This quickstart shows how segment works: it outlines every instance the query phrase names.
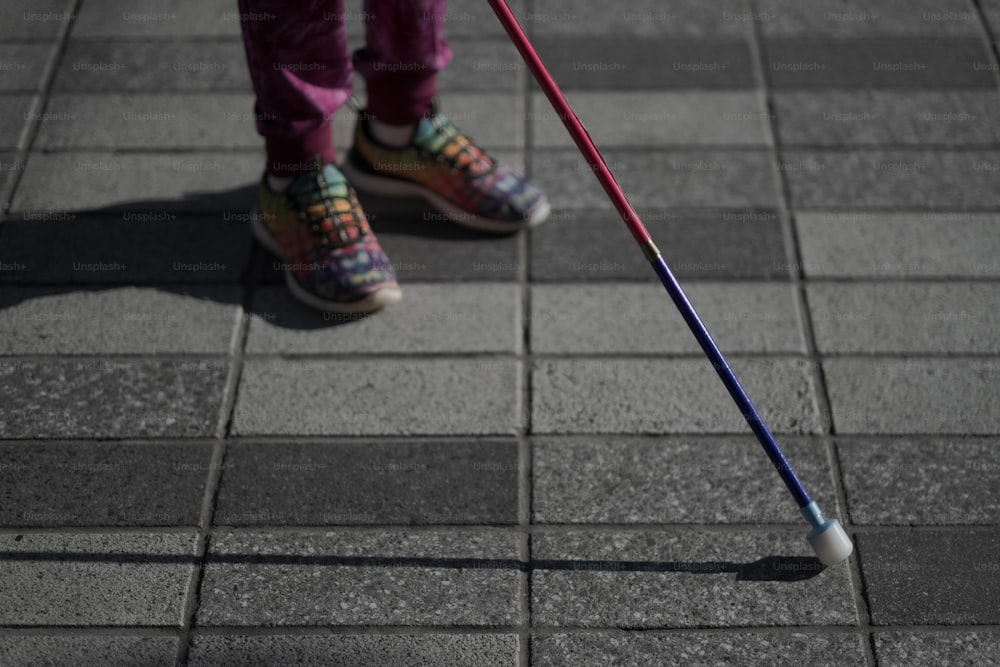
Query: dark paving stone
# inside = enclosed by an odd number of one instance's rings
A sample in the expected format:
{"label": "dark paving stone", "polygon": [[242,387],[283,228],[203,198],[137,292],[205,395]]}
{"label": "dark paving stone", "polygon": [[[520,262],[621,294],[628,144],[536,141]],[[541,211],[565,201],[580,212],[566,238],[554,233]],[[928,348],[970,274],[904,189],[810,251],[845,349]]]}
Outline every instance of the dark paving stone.
{"label": "dark paving stone", "polygon": [[978,18],[973,8],[963,0],[911,0],[899,3],[881,3],[875,6],[864,0],[840,0],[834,3],[827,0],[756,0],[756,9],[761,17],[759,24],[764,36],[787,35],[854,37],[862,36],[880,37],[904,35],[940,36],[945,35],[979,35]]}
{"label": "dark paving stone", "polygon": [[765,531],[711,532],[692,529],[673,532],[536,533],[533,539],[532,607],[534,623],[545,626],[644,628],[704,628],[708,627],[806,625],[855,625],[857,618],[846,564],[824,569],[813,556],[800,531]]}
{"label": "dark paving stone", "polygon": [[[490,6],[476,0],[449,0],[444,12],[444,28],[446,37],[502,38],[506,40],[506,34]],[[508,4],[520,21],[525,13],[525,0],[511,0]]]}
{"label": "dark paving stone", "polygon": [[[124,41],[101,41],[70,42],[61,60],[53,88],[54,92],[178,92],[199,91],[210,92],[233,91],[253,92],[245,59],[245,51],[241,41],[218,41],[138,40]],[[253,120],[253,108],[242,109],[248,120]]]}
{"label": "dark paving stone", "polygon": [[240,31],[238,7],[229,4],[207,5],[196,0],[103,0],[98,3],[85,3],[81,8],[71,34],[72,39],[139,37],[239,37]]}
{"label": "dark paving stone", "polygon": [[[753,437],[706,438],[684,437],[641,439],[612,436],[603,438],[537,439],[534,444],[533,489],[534,523],[790,523],[802,520],[775,471]],[[833,481],[822,443],[803,440],[782,441],[781,445],[789,461],[825,512],[834,515]]]}
{"label": "dark paving stone", "polygon": [[71,211],[25,214],[22,219],[10,219],[4,223],[0,238],[0,266],[16,264],[20,269],[0,272],[0,283],[61,283],[84,284],[117,283],[232,283],[240,281],[249,261],[252,245],[248,224],[250,213],[187,213],[162,210],[156,211],[130,210],[98,217],[81,215]]}
{"label": "dark paving stone", "polygon": [[198,635],[193,638],[188,666],[253,666],[270,667],[277,664],[350,665],[354,667],[385,667],[397,665],[411,667],[436,667],[447,664],[474,667],[514,667],[519,661],[519,637],[514,634],[385,634],[368,633],[361,635]]}
{"label": "dark paving stone", "polygon": [[834,153],[787,151],[783,153],[781,167],[786,173],[793,207],[825,209],[879,207],[946,210],[1000,207],[1000,189],[994,187],[1000,170],[1000,151],[941,152],[919,151],[860,150]]}
{"label": "dark paving stone", "polygon": [[332,625],[369,626],[393,625],[462,626],[513,625],[519,621],[518,535],[511,532],[402,532],[398,531],[360,532],[333,531],[268,534],[241,531],[213,535],[203,577],[197,621],[198,626],[237,625],[241,626]]}
{"label": "dark paving stone", "polygon": [[[756,150],[740,151],[713,149],[643,152],[618,149],[603,152],[607,164],[635,208],[691,207],[718,208],[756,208],[773,207],[778,204],[777,176],[772,159],[768,153]],[[547,193],[554,208],[602,208],[610,206],[607,197],[586,161],[574,150],[554,150],[535,155],[532,160],[532,173],[538,183]]]}
{"label": "dark paving stone", "polygon": [[55,44],[40,44],[9,43],[0,45],[0,92],[36,91],[41,89],[46,66],[55,49]]}
{"label": "dark paving stone", "polygon": [[71,10],[74,4],[73,0],[7,0],[0,8],[0,39],[27,39],[56,40],[71,18]]}
{"label": "dark paving stone", "polygon": [[789,655],[805,664],[827,667],[854,665],[860,667],[866,664],[860,638],[855,633],[822,633],[796,628],[794,634],[756,634],[745,632],[720,634],[700,632],[686,632],[682,634],[665,634],[606,632],[535,635],[532,640],[532,656],[537,665],[572,665],[580,667],[602,667],[610,664],[632,667],[682,663],[691,666],[703,666],[727,664],[789,664]]}
{"label": "dark paving stone", "polygon": [[[24,168],[24,161],[14,152],[0,152],[0,205],[5,207],[9,204],[10,196],[7,189]],[[0,261],[0,281],[11,272],[17,273],[25,270],[19,266],[10,266],[11,262]],[[4,238],[3,234],[8,223],[5,221],[4,225],[0,227],[0,238]],[[4,244],[0,244],[0,253],[2,253]]]}
{"label": "dark paving stone", "polygon": [[864,533],[857,536],[858,551],[873,625],[964,625],[997,624],[1000,620],[1000,532],[995,527],[982,529],[901,531]]}
{"label": "dark paving stone", "polygon": [[0,524],[7,526],[132,526],[177,525],[197,526],[212,453],[211,444],[34,443],[0,445]]}
{"label": "dark paving stone", "polygon": [[780,38],[764,39],[763,46],[765,71],[771,85],[778,88],[895,87],[941,87],[991,88],[995,86],[994,73],[990,71],[991,59],[979,38],[917,37],[816,39],[812,38]]}
{"label": "dark paving stone", "polygon": [[16,151],[22,146],[25,130],[34,120],[37,114],[31,109],[35,98],[31,95],[7,95],[2,98],[3,104],[0,108],[0,150]]}
{"label": "dark paving stone", "polygon": [[[439,74],[437,83],[439,91],[446,93],[457,91],[480,91],[487,92],[508,91],[508,94],[520,90],[525,76],[530,75],[515,47],[508,39],[469,40],[461,39],[448,40],[453,53],[453,59],[446,69]],[[490,11],[487,5],[486,11]]]}
{"label": "dark paving stone", "polygon": [[102,359],[79,361],[62,360],[34,361],[7,360],[0,363],[0,438],[66,438],[70,437],[115,438],[164,436],[209,436],[215,431],[228,365],[225,361],[189,361],[117,360]]}
{"label": "dark paving stone", "polygon": [[954,146],[1000,143],[1000,102],[993,91],[893,91],[881,90],[839,91],[779,92],[773,96],[779,138],[784,145],[804,144],[837,147],[852,145],[919,145],[930,144]]}
{"label": "dark paving stone", "polygon": [[0,637],[0,663],[14,665],[102,665],[120,667],[130,667],[136,665],[163,665],[172,664],[176,658],[178,638],[163,636],[148,637],[129,635],[66,635],[50,636],[33,634],[29,635],[9,635]]}
{"label": "dark paving stone", "polygon": [[874,632],[876,654],[880,665],[887,667],[935,667],[939,665],[983,665],[1000,663],[1000,635],[995,632],[939,631],[901,632]]}
{"label": "dark paving stone", "polygon": [[740,39],[689,38],[665,39],[658,37],[635,37],[628,39],[604,35],[575,36],[542,36],[533,42],[541,58],[560,87],[567,89],[600,89],[604,90],[686,88],[749,88],[755,85],[751,56],[746,42]]}
{"label": "dark paving stone", "polygon": [[518,494],[518,454],[516,442],[407,442],[230,444],[213,522],[217,525],[285,524],[290,525],[394,524],[517,524]]}
{"label": "dark paving stone", "polygon": [[81,533],[54,533],[0,534],[0,587],[4,592],[5,603],[0,606],[0,624],[7,626],[180,626],[184,620],[184,605],[189,580],[194,574],[196,533]]}
{"label": "dark paving stone", "polygon": [[574,0],[571,4],[560,0],[535,0],[530,11],[517,16],[533,35],[557,35],[564,36],[595,35],[606,36],[610,34],[625,37],[697,37],[728,36],[737,37],[747,35],[752,28],[752,20],[745,4],[737,0],[677,0],[666,6],[657,0],[631,0],[621,7],[598,0]]}
{"label": "dark paving stone", "polygon": [[901,525],[945,525],[990,523],[1000,510],[1000,448],[995,440],[936,439],[932,440],[866,439],[859,441],[842,439],[837,445],[851,519],[854,524]]}

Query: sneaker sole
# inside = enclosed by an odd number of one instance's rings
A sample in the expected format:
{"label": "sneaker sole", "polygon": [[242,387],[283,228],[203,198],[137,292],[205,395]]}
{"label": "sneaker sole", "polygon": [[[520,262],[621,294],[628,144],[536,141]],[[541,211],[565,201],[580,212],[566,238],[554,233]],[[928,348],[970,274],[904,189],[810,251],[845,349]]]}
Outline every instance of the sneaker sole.
{"label": "sneaker sole", "polygon": [[532,212],[527,220],[515,222],[491,219],[469,213],[448,200],[422,185],[393,178],[387,178],[363,171],[352,164],[350,160],[346,160],[339,167],[351,184],[367,192],[389,196],[410,197],[420,197],[428,202],[455,224],[480,231],[499,233],[511,233],[527,227],[536,227],[547,219],[551,211],[551,206],[545,198]]}
{"label": "sneaker sole", "polygon": [[[402,290],[398,287],[384,287],[359,300],[347,303],[327,301],[305,290],[295,279],[291,271],[285,270],[284,274],[286,287],[293,296],[302,303],[315,309],[330,312],[356,314],[374,312],[384,307],[400,301],[402,297]],[[254,237],[266,250],[284,261],[284,258],[270,233],[260,220],[259,212],[255,209],[255,213],[251,218],[251,230]]]}

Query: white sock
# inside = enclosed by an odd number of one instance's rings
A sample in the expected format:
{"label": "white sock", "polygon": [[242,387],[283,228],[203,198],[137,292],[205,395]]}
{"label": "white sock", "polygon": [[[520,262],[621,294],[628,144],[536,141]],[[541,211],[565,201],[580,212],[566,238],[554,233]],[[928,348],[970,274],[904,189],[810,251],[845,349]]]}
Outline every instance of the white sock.
{"label": "white sock", "polygon": [[287,189],[290,184],[294,179],[294,177],[282,177],[269,174],[267,176],[267,183],[271,190],[277,192],[282,192]]}
{"label": "white sock", "polygon": [[369,126],[374,137],[381,144],[392,147],[403,147],[410,143],[416,124],[416,123],[404,125],[389,125],[373,119],[369,121]]}

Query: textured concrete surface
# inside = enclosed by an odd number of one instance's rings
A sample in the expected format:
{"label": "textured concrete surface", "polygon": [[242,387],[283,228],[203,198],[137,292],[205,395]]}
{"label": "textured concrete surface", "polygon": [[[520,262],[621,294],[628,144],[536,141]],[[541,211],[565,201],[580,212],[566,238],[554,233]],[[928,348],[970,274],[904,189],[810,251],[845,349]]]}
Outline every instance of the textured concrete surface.
{"label": "textured concrete surface", "polygon": [[951,632],[879,632],[874,635],[877,655],[881,664],[893,667],[911,665],[961,664],[965,665],[984,664],[1000,661],[1000,636],[995,633],[953,631]]}
{"label": "textured concrete surface", "polygon": [[106,635],[70,635],[54,636],[32,635],[7,635],[0,638],[0,659],[4,664],[33,665],[86,664],[126,667],[134,665],[169,665],[176,656],[178,641],[175,637],[154,636]]}

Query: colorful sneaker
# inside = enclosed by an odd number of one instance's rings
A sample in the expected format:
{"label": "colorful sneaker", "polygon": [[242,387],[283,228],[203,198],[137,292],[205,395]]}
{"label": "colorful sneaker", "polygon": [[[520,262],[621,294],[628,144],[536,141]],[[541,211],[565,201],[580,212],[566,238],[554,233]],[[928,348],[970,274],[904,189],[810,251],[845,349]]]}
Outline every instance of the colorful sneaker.
{"label": "colorful sneaker", "polygon": [[336,165],[318,165],[316,171],[297,176],[283,193],[270,189],[265,175],[259,188],[258,204],[260,215],[252,217],[251,228],[256,239],[266,248],[284,261],[286,283],[293,296],[309,306],[326,311],[353,313],[371,312],[400,299],[401,293],[393,268],[372,232],[354,191]]}
{"label": "colorful sneaker", "polygon": [[373,136],[363,113],[355,128],[354,144],[342,168],[352,183],[365,191],[392,196],[422,196],[452,221],[463,226],[491,232],[510,232],[542,223],[549,215],[550,205],[542,192],[527,180],[493,159],[468,139],[442,114],[436,112],[419,120],[410,144],[402,148],[389,147],[378,142]]}

